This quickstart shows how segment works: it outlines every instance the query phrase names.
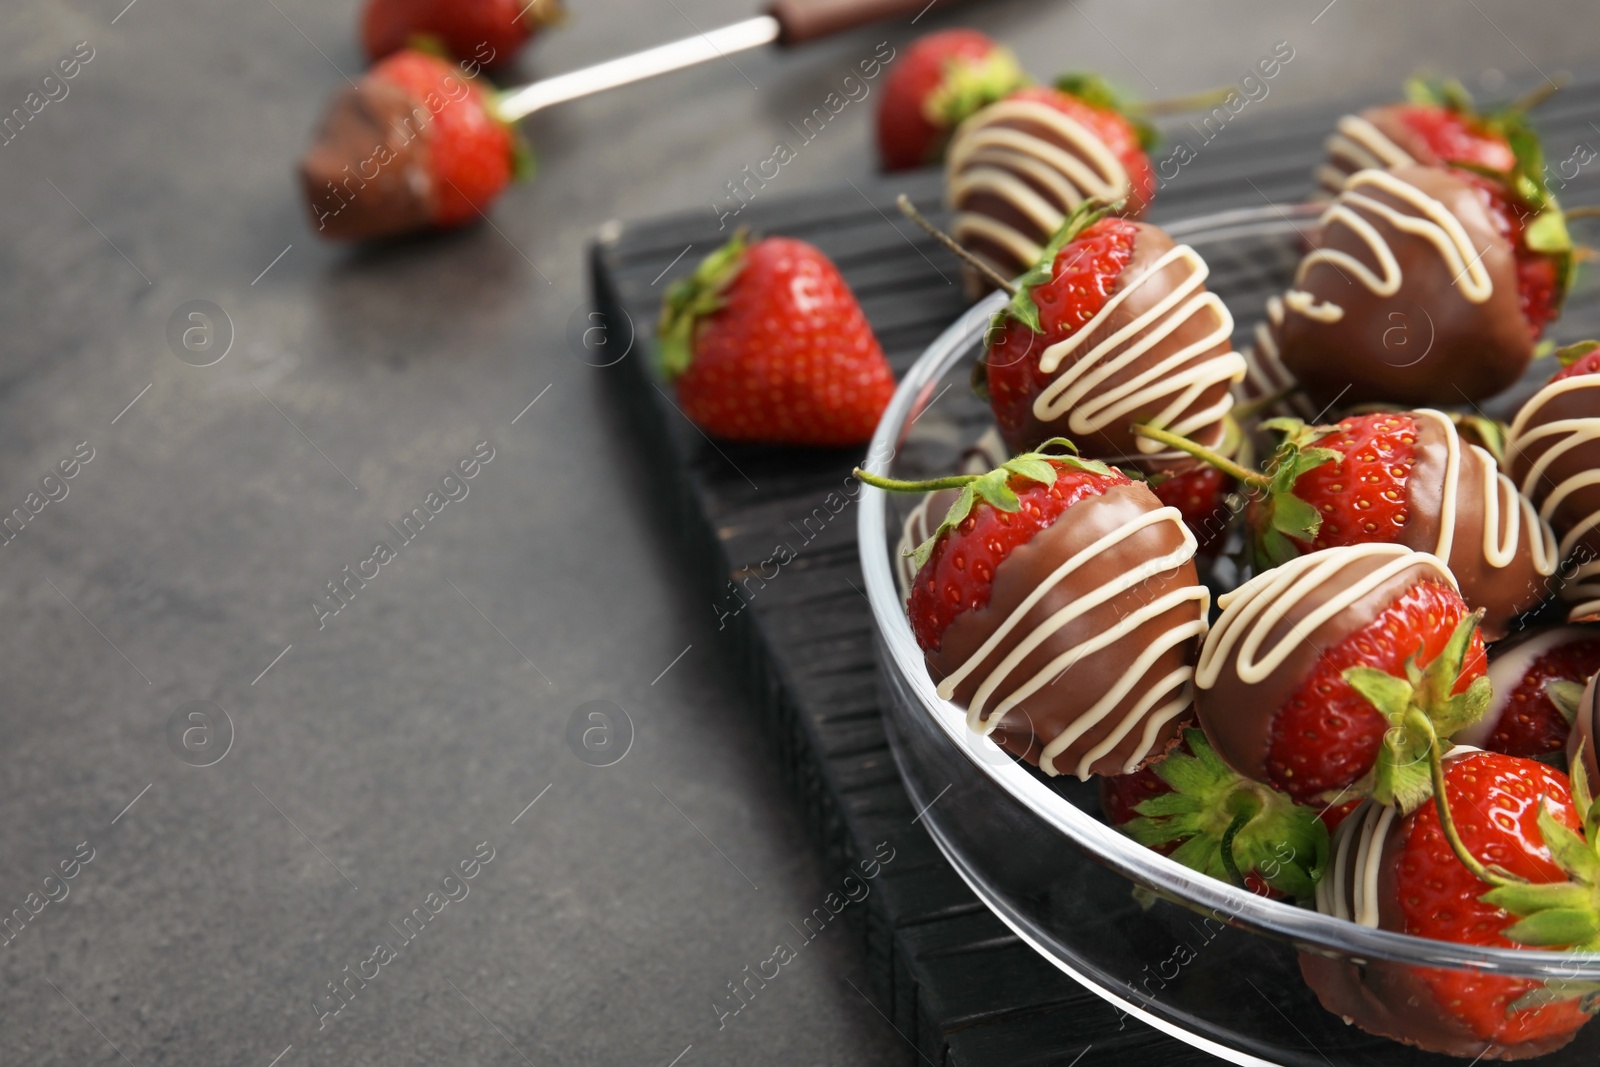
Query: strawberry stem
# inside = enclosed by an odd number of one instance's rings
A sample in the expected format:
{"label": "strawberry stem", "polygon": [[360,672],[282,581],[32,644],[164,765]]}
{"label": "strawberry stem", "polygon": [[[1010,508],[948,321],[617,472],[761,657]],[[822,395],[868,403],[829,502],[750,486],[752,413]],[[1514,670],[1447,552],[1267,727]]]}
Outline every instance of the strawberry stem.
{"label": "strawberry stem", "polygon": [[1539,106],[1570,84],[1570,77],[1565,74],[1558,74],[1555,80],[1548,79],[1542,84],[1514,100],[1507,106],[1506,110],[1523,113],[1530,111]]}
{"label": "strawberry stem", "polygon": [[1432,722],[1421,709],[1413,707],[1405,717],[1406,728],[1417,728],[1427,743],[1427,755],[1433,786],[1433,798],[1443,834],[1458,859],[1473,875],[1492,887],[1501,888],[1516,884],[1526,884],[1526,880],[1517,877],[1496,866],[1492,868],[1483,864],[1467,849],[1452,818],[1446,791],[1446,778],[1440,744]]}
{"label": "strawberry stem", "polygon": [[1133,424],[1130,429],[1136,436],[1161,443],[1201,461],[1228,475],[1241,483],[1266,488],[1271,488],[1272,478],[1260,472],[1251,470],[1202,445],[1166,430],[1142,424]]}
{"label": "strawberry stem", "polygon": [[1252,421],[1282,402],[1302,392],[1302,386],[1298,383],[1275,393],[1234,405],[1231,412],[1239,422]]}
{"label": "strawberry stem", "polygon": [[908,493],[928,493],[946,489],[961,489],[975,481],[982,476],[977,474],[955,475],[940,478],[917,481],[910,481],[889,478],[866,471],[858,467],[853,472],[854,477],[863,483],[886,491]]}
{"label": "strawberry stem", "polygon": [[1018,291],[1016,284],[1002,276],[991,266],[983,261],[921,214],[904,193],[897,198],[897,206],[900,211],[936,240],[998,288],[1015,297]]}
{"label": "strawberry stem", "polygon": [[1237,91],[1231,86],[1223,86],[1175,97],[1132,104],[1129,109],[1140,114],[1152,116],[1162,116],[1211,108],[1223,103],[1230,93]]}

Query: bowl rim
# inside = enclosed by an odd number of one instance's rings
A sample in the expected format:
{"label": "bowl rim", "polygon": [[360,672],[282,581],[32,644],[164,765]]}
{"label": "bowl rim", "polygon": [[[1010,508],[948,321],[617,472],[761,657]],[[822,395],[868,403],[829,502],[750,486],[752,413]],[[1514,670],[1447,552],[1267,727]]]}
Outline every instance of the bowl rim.
{"label": "bowl rim", "polygon": [[[1194,871],[1125,837],[1045,786],[986,737],[970,734],[964,711],[938,696],[906,617],[894,573],[887,527],[887,492],[869,486],[859,495],[858,544],[867,597],[876,623],[881,669],[894,671],[963,758],[1049,827],[1134,883],[1210,911],[1220,919],[1290,941],[1299,947],[1344,959],[1377,959],[1543,980],[1600,980],[1600,953],[1472,946],[1376,929],[1256,895]],[[901,380],[872,437],[862,468],[884,474],[918,417],[939,398],[931,391],[979,340],[993,314],[1006,303],[1005,293],[995,292],[970,307],[926,348]],[[1170,236],[1214,241],[1238,236],[1300,233],[1296,220],[1315,220],[1327,206],[1316,203],[1230,210],[1176,221],[1163,227]],[[978,751],[985,746],[995,758],[979,758]]]}

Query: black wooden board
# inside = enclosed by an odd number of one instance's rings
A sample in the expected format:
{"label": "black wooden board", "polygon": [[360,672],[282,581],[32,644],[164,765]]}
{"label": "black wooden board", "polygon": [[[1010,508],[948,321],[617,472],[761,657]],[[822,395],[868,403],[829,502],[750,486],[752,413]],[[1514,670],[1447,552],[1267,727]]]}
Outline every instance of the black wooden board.
{"label": "black wooden board", "polygon": [[[773,742],[785,776],[827,861],[842,872],[886,841],[896,852],[862,908],[851,909],[875,985],[864,992],[906,1040],[908,1061],[945,1065],[1159,1062],[1178,1066],[1216,1061],[1127,1017],[1070,980],[1017,939],[972,895],[921,828],[894,769],[879,711],[870,611],[861,589],[853,508],[817,511],[850,474],[856,452],[807,452],[712,443],[685,419],[654,371],[650,335],[663,291],[729,236],[705,210],[608,230],[591,250],[592,283],[611,353],[606,370],[655,468],[660,502]],[[940,174],[924,172],[803,195],[754,201],[739,216],[758,233],[791,235],[814,243],[833,259],[859,298],[898,375],[964,308],[959,271],[946,253],[895,212],[894,199],[903,191],[939,220]],[[1180,124],[1168,130],[1194,147],[1196,157],[1158,192],[1151,218],[1159,223],[1228,209],[1297,203],[1307,195],[1323,139],[1344,107],[1243,121],[1207,142]],[[1580,147],[1600,146],[1591,117],[1600,114],[1600,79],[1590,73],[1539,112],[1552,173]],[[796,557],[745,602],[729,586],[757,570],[781,543]],[[1568,204],[1600,201],[1600,181],[1582,171],[1561,193]],[[1216,286],[1228,284],[1212,264]]]}

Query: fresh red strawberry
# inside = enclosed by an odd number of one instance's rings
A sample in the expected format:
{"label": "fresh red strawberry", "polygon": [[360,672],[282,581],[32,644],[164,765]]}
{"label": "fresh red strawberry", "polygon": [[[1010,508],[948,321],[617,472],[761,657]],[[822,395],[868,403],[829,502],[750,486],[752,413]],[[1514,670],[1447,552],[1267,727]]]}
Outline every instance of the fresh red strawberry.
{"label": "fresh red strawberry", "polygon": [[[1369,806],[1348,819],[1332,849],[1339,858],[1317,890],[1318,910],[1348,919],[1367,917],[1381,928],[1441,941],[1498,948],[1588,948],[1600,926],[1592,899],[1600,859],[1580,835],[1586,824],[1572,789],[1562,773],[1532,760],[1464,749],[1443,757],[1444,796],[1398,819],[1387,819],[1382,809]],[[1304,954],[1301,969],[1325,1006],[1370,1031],[1430,1050],[1465,1057],[1489,1053],[1513,1060],[1560,1048],[1588,1019],[1582,999],[1589,990],[1490,975],[1477,971],[1411,967],[1380,960],[1364,966]],[[1458,843],[1452,844],[1443,827],[1452,824]]]}
{"label": "fresh red strawberry", "polygon": [[374,66],[368,77],[396,85],[433,110],[435,101],[442,104],[432,116],[427,167],[436,184],[432,223],[448,227],[476,219],[510,181],[516,164],[516,147],[512,130],[492,113],[488,94],[450,63],[421,51],[403,50]]}
{"label": "fresh red strawberry", "polygon": [[938,650],[945,629],[958,614],[979,609],[987,605],[995,571],[1017,548],[1031,541],[1039,531],[1057,521],[1068,508],[1088,497],[1100,495],[1113,485],[1129,485],[1131,480],[1118,469],[1052,457],[1045,462],[1056,472],[1049,482],[1004,471],[1003,487],[1015,496],[1018,506],[1012,509],[995,508],[985,497],[969,499],[962,517],[952,524],[950,515],[936,533],[925,562],[921,565],[909,600],[908,611],[914,634],[923,650]]}
{"label": "fresh red strawberry", "polygon": [[1328,834],[1315,809],[1296,805],[1288,796],[1238,775],[1219,759],[1200,730],[1188,729],[1181,745],[1136,773],[1101,778],[1102,810],[1109,822],[1135,840],[1205,874],[1267,896],[1309,897],[1326,864]]}
{"label": "fresh red strawberry", "polygon": [[1478,613],[1470,612],[1454,587],[1450,572],[1439,558],[1398,545],[1365,545],[1325,549],[1256,575],[1228,595],[1205,640],[1195,674],[1195,713],[1218,755],[1238,772],[1318,809],[1368,795],[1410,810],[1427,798],[1432,788],[1424,755],[1434,737],[1449,738],[1479,719],[1491,698]]}
{"label": "fresh red strawberry", "polygon": [[[880,489],[904,492],[961,491],[932,535],[911,555],[916,571],[907,605],[910,627],[941,697],[966,710],[968,726],[1048,774],[1074,773],[1083,781],[1094,775],[1131,773],[1175,742],[1191,700],[1189,681],[1210,593],[1198,581],[1191,540],[1173,510],[1162,506],[1147,486],[1100,462],[1045,451],[1020,454],[990,472],[908,483],[857,469],[857,478]],[[1058,437],[1041,447],[1076,450]]]}
{"label": "fresh red strawberry", "polygon": [[565,13],[559,0],[438,0],[369,0],[362,15],[361,34],[368,57],[375,61],[414,44],[419,37],[438,41],[450,56],[464,63],[491,67],[509,62],[522,47],[545,26],[561,20]]}
{"label": "fresh red strawberry", "polygon": [[1487,115],[1480,113],[1471,97],[1460,83],[1454,80],[1434,81],[1412,79],[1406,83],[1407,101],[1384,108],[1413,136],[1400,145],[1417,161],[1429,165],[1445,164],[1462,165],[1502,173],[1516,168],[1516,156],[1508,133],[1523,126],[1522,109],[1514,108]]}
{"label": "fresh red strawberry", "polygon": [[1578,626],[1557,626],[1531,631],[1492,647],[1488,673],[1495,697],[1483,719],[1456,736],[1459,742],[1515,756],[1533,758],[1564,750],[1571,732],[1577,700],[1586,681],[1600,669],[1600,630]]}
{"label": "fresh red strawberry", "polygon": [[885,171],[902,170],[940,162],[951,131],[965,118],[989,104],[1001,99],[1028,81],[1012,53],[981,32],[969,29],[952,29],[926,35],[911,43],[887,80],[876,119],[880,157]]}
{"label": "fresh red strawberry", "polygon": [[[1455,678],[1448,695],[1462,695],[1487,671],[1485,651],[1472,614],[1456,592],[1444,584],[1420,581],[1391,602],[1367,625],[1324,652],[1272,721],[1267,767],[1270,784],[1306,804],[1336,797],[1340,789],[1358,781],[1374,764],[1393,722],[1345,679],[1344,672],[1355,667],[1370,668],[1398,678],[1405,677],[1408,660],[1425,669],[1437,660]],[[1470,631],[1470,642],[1459,665],[1441,658],[1459,628]]]}
{"label": "fresh red strawberry", "polygon": [[815,446],[848,446],[869,439],[895,388],[893,374],[863,312],[835,266],[817,249],[801,241],[774,236],[749,244],[742,232],[704,260],[692,276],[674,285],[668,292],[658,330],[663,370],[674,383],[683,412],[706,432],[729,440]]}

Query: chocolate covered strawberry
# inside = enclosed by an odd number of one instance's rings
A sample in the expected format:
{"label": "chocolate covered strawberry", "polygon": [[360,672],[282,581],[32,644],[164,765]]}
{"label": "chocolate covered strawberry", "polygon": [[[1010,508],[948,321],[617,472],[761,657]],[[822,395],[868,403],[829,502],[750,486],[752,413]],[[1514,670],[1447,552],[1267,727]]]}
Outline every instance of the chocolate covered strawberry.
{"label": "chocolate covered strawberry", "polygon": [[[1367,795],[1411,809],[1427,797],[1431,789],[1425,760],[1426,738],[1404,727],[1410,714],[1422,714],[1439,738],[1449,738],[1481,716],[1490,698],[1484,651],[1475,616],[1457,593],[1453,577],[1437,557],[1392,544],[1364,544],[1316,551],[1258,575],[1220,600],[1223,612],[1207,635],[1195,673],[1197,718],[1218,755],[1238,773],[1286,793],[1300,802],[1320,806]],[[1387,679],[1383,701],[1374,703],[1372,685],[1352,685],[1345,672],[1363,667]]]}
{"label": "chocolate covered strawberry", "polygon": [[1584,341],[1557,351],[1564,368],[1521,406],[1507,434],[1505,468],[1554,529],[1563,561],[1564,598],[1574,605],[1570,615],[1577,620],[1600,613],[1600,481],[1593,473],[1600,468],[1600,342]]}
{"label": "chocolate covered strawberry", "polygon": [[415,44],[420,37],[438,42],[453,58],[464,63],[490,67],[510,62],[525,44],[547,26],[561,20],[565,13],[560,0],[403,0],[368,0],[362,16],[361,35],[368,57],[375,61]]}
{"label": "chocolate covered strawberry", "polygon": [[895,388],[892,371],[855,297],[831,261],[813,246],[792,238],[772,237],[749,243],[742,232],[704,260],[692,276],[673,285],[666,296],[658,329],[661,365],[685,414],[707,433],[729,440],[829,447],[859,444],[870,437]]}
{"label": "chocolate covered strawberry", "polygon": [[1415,163],[1430,166],[1455,165],[1502,174],[1517,167],[1517,145],[1535,136],[1528,127],[1525,113],[1549,95],[1541,92],[1493,112],[1480,112],[1467,90],[1457,80],[1426,80],[1414,77],[1405,83],[1405,100],[1366,109],[1340,119],[1326,144],[1328,160],[1316,173],[1320,186],[1331,195],[1338,193],[1348,175],[1362,169],[1392,167]]}
{"label": "chocolate covered strawberry", "polygon": [[1232,406],[1231,384],[1244,374],[1244,362],[1229,344],[1233,321],[1223,303],[1205,288],[1208,266],[1190,246],[1176,244],[1158,227],[1106,215],[1103,206],[1084,204],[1073,211],[1028,273],[1018,280],[1012,301],[995,318],[988,335],[980,379],[1004,438],[1017,451],[1053,436],[1070,436],[1091,456],[1111,461],[1132,460],[1148,471],[1190,467],[1181,454],[1137,437],[1131,429],[1136,422],[1158,426],[1217,447],[1227,438],[1226,417]]}
{"label": "chocolate covered strawberry", "polygon": [[[1310,427],[1289,418],[1264,423],[1286,437],[1264,473],[1249,471],[1213,455],[1208,459],[1249,487],[1252,501],[1248,514],[1257,566],[1272,566],[1307,552],[1338,546],[1387,543],[1435,554],[1448,563],[1468,606],[1484,610],[1483,632],[1491,641],[1506,634],[1514,617],[1535,607],[1553,590],[1557,553],[1552,532],[1484,448],[1464,442],[1454,420],[1436,410],[1353,415],[1332,426]],[[1138,433],[1205,458],[1208,452],[1162,431],[1140,428]]]}
{"label": "chocolate covered strawberry", "polygon": [[951,131],[970,115],[1025,85],[1028,79],[1012,52],[979,31],[961,28],[930,33],[913,42],[898,61],[885,84],[877,116],[877,134],[880,158],[886,171],[902,170],[941,162]]}
{"label": "chocolate covered strawberry", "polygon": [[1216,756],[1200,730],[1187,729],[1180,745],[1134,774],[1101,778],[1102,810],[1109,822],[1137,841],[1193,869],[1257,893],[1303,899],[1311,897],[1327,861],[1328,832],[1315,809],[1298,805],[1284,794],[1235,773]]}
{"label": "chocolate covered strawberry", "polygon": [[1551,626],[1530,630],[1490,648],[1488,674],[1494,695],[1483,718],[1456,735],[1456,742],[1520,757],[1534,758],[1565,750],[1571,734],[1581,692],[1590,677],[1600,670],[1600,629],[1578,626]]}
{"label": "chocolate covered strawberry", "polygon": [[399,234],[432,227],[454,227],[478,218],[508,183],[518,168],[519,144],[512,129],[495,115],[491,96],[453,65],[431,54],[409,49],[390,56],[333,100],[314,144],[300,163],[300,176],[313,223],[320,237],[342,240],[358,240]]}
{"label": "chocolate covered strawberry", "polygon": [[1026,87],[970,116],[957,130],[946,153],[947,202],[956,213],[953,235],[1005,277],[1014,277],[1039,262],[1046,244],[1070,214],[1087,199],[1115,205],[1128,217],[1142,214],[1156,186],[1147,150],[1153,142],[1154,133],[1099,78],[1091,75],[1064,76],[1055,86]]}
{"label": "chocolate covered strawberry", "polygon": [[[1558,771],[1536,761],[1462,748],[1442,758],[1443,804],[1427,804],[1407,815],[1369,801],[1342,824],[1331,847],[1332,863],[1317,891],[1318,911],[1375,928],[1454,943],[1497,948],[1595,948],[1600,930],[1600,858],[1583,836],[1588,800]],[[1302,973],[1325,1007],[1367,1031],[1434,1052],[1466,1058],[1522,1059],[1565,1046],[1590,1017],[1585,1000],[1593,991],[1577,984],[1493,976],[1482,971],[1424,968],[1374,958],[1361,964],[1307,953],[1301,956]]]}
{"label": "chocolate covered strawberry", "polygon": [[[1195,542],[1175,508],[1163,507],[1145,485],[1102,463],[1038,451],[1015,457],[992,472],[912,483],[856,471],[863,482],[889,490],[919,492],[959,488],[959,497],[915,556],[917,571],[907,607],[911,627],[941,696],[966,709],[968,725],[1050,774],[1128,774],[1172,743],[1189,708],[1191,665],[1204,624],[1210,593],[1199,584],[1193,561]],[[1047,448],[1071,447],[1068,442],[1050,441]]]}
{"label": "chocolate covered strawberry", "polygon": [[1544,184],[1537,151],[1513,172],[1493,177],[1458,168],[1406,165],[1387,170],[1367,169],[1351,175],[1321,218],[1318,241],[1298,265],[1291,288],[1279,299],[1281,319],[1271,331],[1279,362],[1315,404],[1377,402],[1452,404],[1493,396],[1516,381],[1527,366],[1545,322],[1558,311],[1572,277],[1573,250],[1563,214]]}

